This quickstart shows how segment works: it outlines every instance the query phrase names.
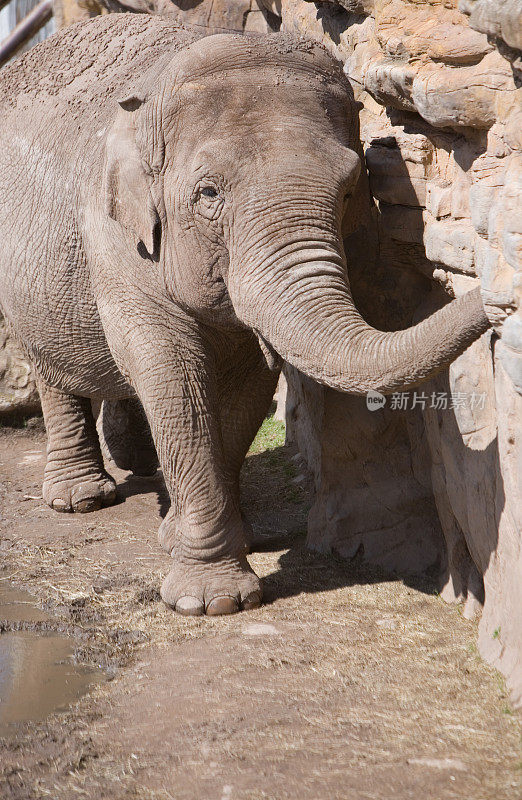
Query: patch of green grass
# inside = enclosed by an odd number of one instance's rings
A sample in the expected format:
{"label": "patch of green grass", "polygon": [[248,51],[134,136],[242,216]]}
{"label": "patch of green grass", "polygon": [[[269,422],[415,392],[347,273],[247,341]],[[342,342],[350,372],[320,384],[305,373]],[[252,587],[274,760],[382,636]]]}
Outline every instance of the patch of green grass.
{"label": "patch of green grass", "polygon": [[272,416],[268,416],[264,421],[256,436],[254,441],[251,446],[249,453],[254,455],[276,449],[285,445],[285,427],[284,423],[276,419]]}
{"label": "patch of green grass", "polygon": [[304,495],[302,487],[293,483],[299,471],[291,460],[292,451],[285,444],[285,425],[270,414],[265,419],[251,447],[243,469],[243,476],[244,482],[264,488],[273,497],[275,493],[283,503],[289,503],[293,505],[299,505],[303,503]]}
{"label": "patch of green grass", "polygon": [[500,625],[499,627],[495,629],[492,635],[492,638],[495,639],[499,638],[501,631]]}

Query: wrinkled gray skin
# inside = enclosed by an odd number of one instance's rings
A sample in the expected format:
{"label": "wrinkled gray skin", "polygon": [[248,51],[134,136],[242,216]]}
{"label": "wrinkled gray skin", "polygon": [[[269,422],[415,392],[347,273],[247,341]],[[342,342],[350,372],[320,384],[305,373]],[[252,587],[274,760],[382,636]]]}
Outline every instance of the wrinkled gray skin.
{"label": "wrinkled gray skin", "polygon": [[262,586],[246,561],[246,538],[239,506],[238,473],[249,446],[269,406],[281,357],[316,380],[349,393],[401,390],[428,378],[462,352],[488,325],[477,293],[469,293],[409,331],[387,334],[369,328],[355,309],[349,290],[341,234],[342,214],[351,215],[350,196],[357,184],[360,166],[357,118],[344,77],[332,59],[318,46],[277,36],[255,38],[221,35],[200,39],[159,18],[112,14],[81,23],[47,40],[0,74],[0,297],[3,312],[36,368],[49,440],[43,497],[57,510],[86,511],[114,501],[116,486],[104,470],[90,400],[142,401],[173,504],[160,529],[160,541],[173,557],[173,566],[162,586],[162,598],[181,613],[228,613],[260,604]]}

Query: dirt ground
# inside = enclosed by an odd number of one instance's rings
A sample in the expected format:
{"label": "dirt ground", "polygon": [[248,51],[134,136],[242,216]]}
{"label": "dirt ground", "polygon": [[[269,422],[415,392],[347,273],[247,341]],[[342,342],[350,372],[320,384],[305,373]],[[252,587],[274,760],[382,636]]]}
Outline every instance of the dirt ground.
{"label": "dirt ground", "polygon": [[510,708],[500,676],[481,661],[475,647],[476,626],[461,617],[458,608],[445,606],[428,582],[406,582],[353,563],[307,552],[304,545],[308,491],[296,477],[296,466],[275,425],[265,428],[244,468],[244,505],[258,535],[267,537],[265,547],[251,555],[251,564],[265,580],[266,605],[257,610],[225,618],[182,618],[164,607],[158,594],[160,580],[169,568],[169,560],[156,543],[156,530],[169,502],[160,478],[139,480],[113,469],[119,483],[120,503],[91,515],[57,515],[39,500],[45,438],[39,423],[26,429],[0,429],[0,574],[33,594],[40,606],[54,615],[48,629],[74,634],[79,662],[104,666],[109,679],[68,709],[39,722],[21,725],[0,741],[0,797],[4,800],[58,799],[241,800],[417,799],[502,800],[522,797],[521,719]]}

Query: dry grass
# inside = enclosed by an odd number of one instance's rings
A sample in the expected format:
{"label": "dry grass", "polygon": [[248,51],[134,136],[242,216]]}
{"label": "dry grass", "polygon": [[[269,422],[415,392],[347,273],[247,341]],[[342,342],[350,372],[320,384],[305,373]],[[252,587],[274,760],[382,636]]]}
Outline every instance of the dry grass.
{"label": "dry grass", "polygon": [[[113,679],[67,711],[26,729],[14,739],[0,744],[0,797],[12,800],[90,798],[159,800],[213,798],[229,800],[355,798],[407,800],[424,794],[437,800],[517,800],[522,794],[521,728],[498,675],[481,661],[475,648],[476,626],[462,618],[458,608],[446,606],[422,580],[411,585],[364,566],[306,551],[304,540],[308,495],[297,478],[292,451],[284,447],[282,425],[268,419],[253,446],[244,471],[243,502],[259,531],[281,536],[278,546],[250,556],[252,566],[264,579],[267,604],[251,613],[222,618],[194,619],[175,616],[162,605],[157,589],[170,564],[154,539],[163,492],[158,484],[132,485],[124,504],[89,517],[57,516],[36,500],[22,501],[23,493],[36,493],[39,465],[20,467],[22,454],[42,448],[42,437],[26,431],[4,433],[0,439],[7,516],[2,537],[3,564],[13,580],[34,593],[41,605],[53,613],[59,625],[78,635],[78,658],[105,665]],[[278,635],[247,636],[247,624],[273,625]]]}

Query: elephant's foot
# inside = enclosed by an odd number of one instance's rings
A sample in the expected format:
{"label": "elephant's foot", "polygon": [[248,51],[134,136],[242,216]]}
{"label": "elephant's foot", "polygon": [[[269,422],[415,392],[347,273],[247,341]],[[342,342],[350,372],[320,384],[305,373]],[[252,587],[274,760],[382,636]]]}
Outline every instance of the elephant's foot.
{"label": "elephant's foot", "polygon": [[102,506],[114,503],[116,496],[116,489],[114,481],[104,470],[103,461],[93,416],[91,402],[88,398],[68,394],[38,379],[38,385],[48,438],[47,459],[44,476],[43,491],[43,499],[54,509],[61,512],[85,512],[97,510]]}
{"label": "elephant's foot", "polygon": [[112,505],[116,499],[116,487],[114,481],[106,472],[95,469],[91,471],[82,470],[81,475],[74,474],[74,468],[67,469],[63,467],[56,470],[54,475],[46,470],[43,486],[43,497],[46,503],[55,510],[61,512],[76,512],[83,513],[97,510],[104,506]]}
{"label": "elephant's foot", "polygon": [[262,595],[261,581],[252,570],[245,559],[231,559],[208,563],[176,563],[164,580],[161,589],[161,596],[165,603],[184,615],[223,615],[256,608],[261,605]]}
{"label": "elephant's foot", "polygon": [[176,543],[178,537],[177,532],[177,527],[176,522],[171,512],[169,512],[160,525],[158,532],[158,540],[161,547],[170,555]]}
{"label": "elephant's foot", "polygon": [[[162,522],[158,531],[158,540],[161,547],[167,552],[171,554],[178,538],[176,523],[172,516],[169,513]],[[251,552],[255,550],[255,546],[261,542],[261,539],[257,539],[252,526],[248,519],[242,514],[241,516],[245,540],[246,542],[247,552]]]}

